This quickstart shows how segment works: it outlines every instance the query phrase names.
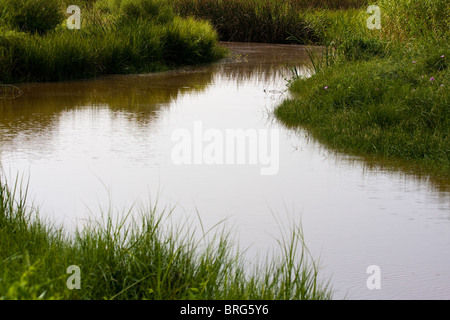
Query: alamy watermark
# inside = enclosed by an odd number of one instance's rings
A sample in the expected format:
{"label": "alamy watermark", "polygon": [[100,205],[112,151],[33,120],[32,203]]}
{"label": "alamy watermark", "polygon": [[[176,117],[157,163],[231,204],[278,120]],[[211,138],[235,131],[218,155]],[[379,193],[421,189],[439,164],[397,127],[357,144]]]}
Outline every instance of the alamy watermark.
{"label": "alamy watermark", "polygon": [[381,288],[381,268],[376,265],[372,265],[367,268],[366,272],[371,275],[367,278],[366,284],[368,289],[371,290],[380,290]]}
{"label": "alamy watermark", "polygon": [[225,130],[213,129],[204,130],[202,121],[195,121],[193,131],[185,129],[177,129],[172,133],[171,140],[178,143],[172,149],[171,156],[172,162],[176,165],[260,165],[260,175],[274,175],[278,173],[279,169],[279,144],[280,142],[278,129],[227,129]]}
{"label": "alamy watermark", "polygon": [[77,290],[81,289],[81,271],[80,267],[75,265],[72,265],[67,268],[67,273],[72,275],[68,277],[68,278],[66,282],[67,288],[70,290],[79,289]]}
{"label": "alamy watermark", "polygon": [[367,13],[372,15],[367,19],[367,27],[372,30],[375,29],[381,29],[381,10],[379,6],[375,5],[370,5],[367,9]]}
{"label": "alamy watermark", "polygon": [[76,29],[81,29],[81,10],[79,6],[74,5],[70,5],[67,9],[67,13],[72,15],[68,18],[66,22],[67,28],[71,30]]}

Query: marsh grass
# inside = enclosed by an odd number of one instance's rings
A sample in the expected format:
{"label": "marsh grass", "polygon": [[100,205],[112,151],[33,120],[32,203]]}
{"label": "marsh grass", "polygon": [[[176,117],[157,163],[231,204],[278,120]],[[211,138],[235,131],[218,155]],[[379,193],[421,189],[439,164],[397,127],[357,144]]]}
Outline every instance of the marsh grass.
{"label": "marsh grass", "polygon": [[286,42],[286,38],[289,36],[288,31],[301,35],[308,33],[308,27],[298,16],[291,3],[287,1],[278,1],[262,0],[256,1],[234,0],[229,1],[213,0],[183,0],[174,2],[175,9],[183,16],[192,16],[210,21],[219,34],[222,41],[267,42],[271,43],[278,42]]}
{"label": "marsh grass", "polygon": [[[83,10],[82,30],[67,30],[64,20],[52,30],[48,30],[45,34],[25,32],[20,28],[15,29],[11,26],[5,26],[0,31],[0,82],[9,83],[36,81],[54,81],[66,79],[84,78],[106,74],[116,74],[159,71],[186,65],[212,62],[224,56],[227,52],[218,45],[218,36],[209,23],[202,21],[195,21],[191,18],[185,19],[175,16],[171,7],[164,2],[153,0],[123,0],[128,6],[113,7],[110,13],[102,11],[94,5],[89,9]],[[153,3],[152,7],[143,13],[135,14],[143,3]]]}
{"label": "marsh grass", "polygon": [[[172,0],[176,11],[183,16],[193,16],[210,21],[218,32],[221,40],[226,41],[260,42],[267,43],[292,43],[290,36],[294,36],[304,44],[323,42],[325,34],[330,27],[331,15],[337,19],[342,14],[363,8],[367,1],[361,0],[343,0],[337,1],[317,0],[313,1],[295,0],[258,0],[254,1],[240,0]],[[341,24],[334,23],[334,27]],[[328,27],[323,27],[325,22]]]}
{"label": "marsh grass", "polygon": [[10,0],[0,0],[0,25],[7,25],[19,31],[42,34],[54,29],[64,18],[64,13],[61,6],[61,1],[57,0],[47,0],[44,2],[41,0],[24,0],[20,1]]}
{"label": "marsh grass", "polygon": [[[35,208],[27,206],[26,189],[21,193],[18,179],[11,191],[3,180],[0,191],[0,299],[82,299],[109,300],[162,299],[166,300],[187,299],[248,299],[261,300],[284,299],[331,299],[331,290],[319,281],[318,269],[305,246],[301,228],[293,226],[279,243],[280,251],[272,256],[267,255],[265,263],[259,265],[248,263],[243,254],[231,240],[229,229],[222,222],[208,230],[192,228],[192,223],[187,220],[175,225],[171,219],[172,210],[158,212],[155,205],[150,209],[142,207],[133,208],[123,214],[118,214],[110,209],[104,210],[102,219],[89,223],[70,234],[48,222],[42,222]],[[65,286],[69,275],[65,270],[73,264],[81,268],[81,290],[70,290]]]}
{"label": "marsh grass", "polygon": [[378,3],[382,11],[383,21],[382,27],[384,36],[391,40],[404,41],[426,37],[439,38],[443,36],[448,36],[449,33],[450,5],[449,1],[443,0],[379,0]]}

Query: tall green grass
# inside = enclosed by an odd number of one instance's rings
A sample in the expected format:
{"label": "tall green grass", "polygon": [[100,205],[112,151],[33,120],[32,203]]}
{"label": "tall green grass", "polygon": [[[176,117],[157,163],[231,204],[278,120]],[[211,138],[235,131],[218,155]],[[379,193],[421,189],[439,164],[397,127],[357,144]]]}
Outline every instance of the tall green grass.
{"label": "tall green grass", "polygon": [[160,23],[172,22],[175,16],[172,5],[168,1],[162,0],[99,0],[93,6],[94,8],[99,10],[103,13],[113,14],[125,22],[129,21],[136,22],[134,21],[145,20]]}
{"label": "tall green grass", "polygon": [[[31,32],[9,25],[0,30],[0,83],[38,81],[51,81],[95,76],[104,74],[146,72],[157,71],[184,65],[211,62],[224,56],[225,52],[218,44],[218,35],[208,22],[181,18],[174,14],[171,7],[163,1],[151,0],[124,0],[114,2],[110,1],[83,11],[82,29],[78,30],[68,30],[65,25],[65,21],[61,21],[58,25],[44,34]],[[110,5],[110,12],[104,12],[105,8]],[[11,11],[4,11],[6,15],[10,15]]]}
{"label": "tall green grass", "polygon": [[297,34],[301,34],[308,33],[308,27],[303,21],[299,19],[298,13],[293,7],[292,3],[287,1],[278,1],[262,0],[256,1],[234,0],[227,1],[217,0],[182,0],[180,1],[174,1],[175,8],[182,16],[192,16],[209,20],[218,31],[221,40],[228,41],[261,42],[285,42],[288,35],[287,30]]}
{"label": "tall green grass", "polygon": [[365,4],[366,0],[349,0],[333,1],[319,0],[313,1],[291,0],[257,0],[253,1],[239,0],[172,0],[176,11],[183,16],[195,16],[210,21],[219,33],[221,40],[230,41],[281,43],[289,42],[288,38],[293,35],[306,43],[320,41],[320,35],[316,34],[314,27],[310,22],[307,15],[311,10],[326,9],[359,8]]}
{"label": "tall green grass", "polygon": [[39,0],[23,0],[19,1],[11,0],[0,0],[0,17],[1,15],[0,25],[7,25],[19,31],[43,34],[55,28],[64,18],[64,13],[61,5],[61,1],[57,0],[49,0],[45,1]]}
{"label": "tall green grass", "polygon": [[443,0],[399,0],[379,0],[378,3],[382,11],[383,22],[382,27],[383,35],[389,39],[405,41],[412,39],[419,39],[425,37],[448,37],[449,33],[450,5],[449,1]]}
{"label": "tall green grass", "polygon": [[[170,222],[171,212],[157,212],[154,205],[150,210],[142,207],[125,213],[120,217],[110,210],[105,210],[103,220],[91,223],[73,233],[69,233],[47,222],[42,221],[35,208],[27,206],[26,189],[21,194],[18,180],[12,190],[3,180],[0,189],[0,299],[65,299],[126,300],[149,299],[163,300],[192,299],[226,300],[321,299],[331,299],[331,290],[318,279],[318,267],[311,258],[304,244],[301,228],[293,227],[280,242],[280,253],[267,258],[264,263],[250,267],[249,263],[233,242],[225,225],[219,225],[210,230],[195,230],[188,221],[176,225]],[[67,286],[67,268],[73,264],[81,268],[81,290],[69,290]]]}

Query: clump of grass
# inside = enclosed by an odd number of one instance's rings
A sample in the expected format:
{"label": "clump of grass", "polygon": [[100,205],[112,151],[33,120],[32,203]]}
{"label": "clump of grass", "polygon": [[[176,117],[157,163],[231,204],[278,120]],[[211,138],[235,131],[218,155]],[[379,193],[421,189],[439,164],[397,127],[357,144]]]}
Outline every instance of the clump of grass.
{"label": "clump of grass", "polygon": [[0,24],[7,25],[18,31],[43,34],[54,29],[57,25],[61,23],[64,17],[60,1],[56,0],[24,0],[20,1],[10,0],[0,0],[0,14],[2,14],[2,18]]}
{"label": "clump of grass", "polygon": [[371,36],[366,27],[366,20],[368,16],[366,13],[366,8],[362,3],[361,6],[357,8],[351,8],[344,10],[333,10],[319,9],[302,11],[300,15],[312,29],[314,33],[316,41],[310,41],[310,42],[322,45],[331,45],[336,46],[354,38],[366,38]]}
{"label": "clump of grass", "polygon": [[449,32],[449,21],[450,3],[445,0],[403,0],[399,1],[395,0],[379,0],[378,3],[382,11],[382,25],[384,37],[394,40],[400,40],[404,41],[409,39],[427,37],[431,37],[435,38],[439,37],[448,36]]}
{"label": "clump of grass", "polygon": [[[318,280],[318,270],[304,245],[301,229],[294,227],[289,235],[280,242],[280,253],[264,265],[250,269],[243,255],[236,249],[226,228],[217,227],[205,232],[199,238],[188,222],[176,227],[169,223],[170,212],[158,213],[155,208],[136,212],[128,211],[122,219],[115,220],[113,211],[106,211],[104,220],[89,224],[70,235],[63,230],[42,222],[34,210],[26,205],[26,193],[17,195],[18,187],[11,190],[3,180],[0,189],[0,299],[110,299],[115,300],[160,299],[168,300],[183,299],[235,300],[312,299],[331,299],[331,291]],[[65,270],[72,265],[80,266],[81,274],[81,290],[68,290],[66,283],[69,276]]]}
{"label": "clump of grass", "polygon": [[104,13],[112,14],[118,16],[120,20],[124,22],[131,21],[135,22],[141,20],[151,21],[159,23],[167,23],[172,21],[175,17],[172,5],[168,2],[163,0],[100,0],[95,3],[93,7]]}

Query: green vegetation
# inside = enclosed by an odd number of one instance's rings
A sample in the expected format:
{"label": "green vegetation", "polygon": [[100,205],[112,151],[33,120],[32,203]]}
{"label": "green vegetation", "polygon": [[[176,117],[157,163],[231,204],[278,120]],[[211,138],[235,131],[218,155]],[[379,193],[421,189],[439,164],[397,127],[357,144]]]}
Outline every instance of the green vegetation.
{"label": "green vegetation", "polygon": [[[329,289],[319,283],[317,267],[312,261],[303,243],[301,229],[293,228],[280,243],[280,254],[268,259],[264,266],[255,266],[251,271],[242,254],[237,252],[225,227],[216,227],[203,233],[201,239],[190,226],[188,221],[179,227],[170,227],[167,220],[171,213],[159,214],[156,209],[140,210],[132,215],[132,210],[116,221],[113,212],[105,212],[106,220],[97,224],[91,224],[69,236],[61,229],[41,221],[35,210],[26,206],[26,189],[22,194],[16,180],[15,187],[10,189],[3,181],[0,187],[0,299],[87,299],[104,300],[165,299],[169,300],[184,299],[238,299],[266,300],[279,299],[327,299],[331,297]],[[66,270],[73,265],[80,267],[80,290],[69,290],[67,286],[69,275]],[[140,219],[130,219],[140,213]]]}
{"label": "green vegetation", "polygon": [[[36,81],[51,81],[94,76],[115,73],[131,73],[157,71],[184,65],[211,62],[223,56],[225,52],[218,44],[217,34],[208,22],[180,18],[173,13],[172,7],[164,1],[154,0],[101,1],[90,8],[83,6],[82,25],[81,30],[69,30],[66,26],[65,5],[59,1],[29,0],[21,2],[6,0],[0,0],[0,13],[2,17],[0,27],[0,82],[6,83]],[[35,10],[36,6],[44,10]]]}
{"label": "green vegetation", "polygon": [[[409,163],[427,173],[448,177],[450,168],[449,59],[449,5],[447,0],[378,0],[382,13],[382,30],[369,30],[366,26],[366,1],[234,0],[113,0],[61,2],[44,0],[0,0],[0,82],[43,81],[78,78],[111,73],[129,73],[161,70],[182,65],[208,62],[220,58],[224,53],[217,43],[219,33],[222,40],[271,42],[292,42],[322,44],[325,49],[322,55],[310,52],[313,74],[310,78],[298,77],[289,83],[293,96],[276,109],[276,116],[287,125],[306,127],[321,141],[333,148],[357,155],[373,155]],[[154,209],[141,209],[133,214],[128,212],[123,220],[113,221],[114,212],[105,212],[106,220],[83,228],[72,234],[41,220],[36,209],[27,207],[26,193],[16,186],[11,189],[2,180],[0,187],[0,299],[308,299],[326,299],[331,297],[330,291],[319,283],[317,267],[310,260],[299,228],[294,227],[280,243],[280,255],[249,271],[243,256],[237,253],[226,229],[211,230],[198,239],[195,231],[188,228],[188,221],[181,229],[167,226],[170,213],[159,213]],[[68,30],[65,25],[65,7],[77,3],[83,7],[82,30]],[[66,267],[77,264],[82,270],[82,290],[68,290]],[[136,214],[140,213],[141,220],[131,220]],[[45,10],[32,10],[36,5]],[[188,15],[208,20],[195,20]]]}
{"label": "green vegetation", "polygon": [[[301,0],[256,0],[252,1],[244,0],[172,0],[176,11],[183,16],[192,16],[205,19],[211,22],[218,32],[222,41],[230,41],[258,42],[273,43],[282,43],[293,42],[288,38],[293,35],[297,39],[301,39],[302,43],[317,42],[321,40],[316,28],[320,24],[313,24],[311,20],[315,18],[320,10],[328,12],[343,9],[359,8],[367,2],[366,0],[317,0],[313,1]],[[339,14],[345,11],[339,10]]]}
{"label": "green vegetation", "polygon": [[449,34],[450,5],[448,1],[442,0],[430,0],[426,1],[422,0],[417,1],[407,0],[396,1],[392,0],[378,0],[379,4],[383,11],[383,36],[389,39],[394,39],[403,40],[407,42],[419,39],[425,40],[435,38],[448,38]]}
{"label": "green vegetation", "polygon": [[[0,3],[0,13],[2,13],[2,23],[6,24],[17,30],[34,33],[36,32],[42,34],[50,30],[55,29],[58,24],[63,20],[64,16],[63,12],[60,7],[60,1],[56,0],[50,0],[45,2],[38,0],[27,0],[23,1],[7,0],[2,0]],[[40,9],[45,5],[45,11]]]}
{"label": "green vegetation", "polygon": [[313,19],[326,47],[323,55],[310,54],[313,65],[313,77],[291,81],[290,86],[293,97],[282,104],[275,112],[277,117],[289,126],[302,126],[308,128],[320,141],[337,150],[358,155],[373,155],[401,162],[407,161],[411,167],[429,174],[446,177],[450,175],[450,135],[449,80],[448,59],[450,55],[448,22],[449,16],[449,2],[444,0],[422,1],[399,1],[381,0],[378,4],[382,11],[382,30],[369,30],[361,16],[365,11],[350,13],[337,17],[335,12],[319,14]]}

